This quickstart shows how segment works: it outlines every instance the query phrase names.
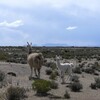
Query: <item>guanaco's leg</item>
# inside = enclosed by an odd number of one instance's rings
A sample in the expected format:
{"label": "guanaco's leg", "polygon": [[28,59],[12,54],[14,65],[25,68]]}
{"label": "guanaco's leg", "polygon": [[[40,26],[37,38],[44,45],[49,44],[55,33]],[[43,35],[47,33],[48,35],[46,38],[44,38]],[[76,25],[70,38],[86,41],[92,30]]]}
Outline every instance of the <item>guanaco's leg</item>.
{"label": "guanaco's leg", "polygon": [[35,68],[34,67],[35,76],[38,76]]}
{"label": "guanaco's leg", "polygon": [[40,78],[40,67],[38,70],[38,78]]}
{"label": "guanaco's leg", "polygon": [[30,67],[31,71],[29,78],[29,80],[31,80],[33,73],[33,69],[34,68]]}

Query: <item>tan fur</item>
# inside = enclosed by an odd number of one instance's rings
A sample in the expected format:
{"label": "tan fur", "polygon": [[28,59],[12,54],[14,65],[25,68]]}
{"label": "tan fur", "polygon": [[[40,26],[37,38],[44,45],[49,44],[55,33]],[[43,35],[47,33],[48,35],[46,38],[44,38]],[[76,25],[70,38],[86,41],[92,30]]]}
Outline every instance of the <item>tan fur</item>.
{"label": "tan fur", "polygon": [[32,53],[28,55],[27,60],[28,63],[30,67],[31,71],[30,80],[32,77],[33,71],[33,67],[34,69],[35,74],[39,79],[40,77],[40,70],[42,66],[43,62],[43,57],[42,53]]}
{"label": "tan fur", "polygon": [[31,55],[30,53],[27,59],[28,63],[30,66],[31,67],[35,68],[36,69],[40,69],[42,66],[43,62],[43,58],[42,54],[38,53],[32,53]]}
{"label": "tan fur", "polygon": [[27,44],[28,50],[28,54],[27,61],[30,67],[31,71],[30,77],[28,78],[32,78],[33,71],[33,67],[34,69],[35,74],[39,79],[40,75],[40,70],[42,66],[44,59],[43,61],[43,57],[42,53],[32,53],[32,43],[28,43],[27,41],[28,46]]}

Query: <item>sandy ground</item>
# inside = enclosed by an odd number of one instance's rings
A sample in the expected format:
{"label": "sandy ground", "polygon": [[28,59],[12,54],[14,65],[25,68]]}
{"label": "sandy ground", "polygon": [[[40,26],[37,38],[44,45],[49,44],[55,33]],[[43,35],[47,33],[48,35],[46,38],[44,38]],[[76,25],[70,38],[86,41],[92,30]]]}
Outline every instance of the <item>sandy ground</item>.
{"label": "sandy ground", "polygon": [[[0,70],[4,71],[5,73],[12,72],[16,73],[17,76],[15,77],[9,77],[9,75],[7,80],[10,81],[12,80],[12,85],[16,86],[19,85],[21,87],[23,87],[29,90],[27,93],[28,97],[28,98],[25,99],[27,100],[51,100],[51,98],[47,97],[38,97],[36,96],[34,91],[32,89],[31,85],[33,81],[31,79],[31,82],[28,78],[28,77],[30,74],[30,70],[28,65],[26,64],[19,64],[11,63],[11,64],[3,62],[0,62]],[[70,100],[100,100],[100,89],[94,90],[92,90],[89,86],[90,84],[94,82],[94,77],[96,77],[96,76],[88,74],[84,74],[84,78],[83,79],[82,75],[79,75],[80,79],[79,77],[81,84],[82,82],[83,88],[81,92],[74,92],[70,91],[70,90],[67,86],[66,88],[67,84],[62,85],[61,82],[61,81],[58,77],[57,82],[59,84],[59,88],[55,90],[51,90],[50,92],[51,94],[63,97],[64,94],[66,90],[68,91],[71,97]],[[45,71],[47,68],[43,66],[41,70],[41,78],[44,79],[48,79],[48,77],[45,73]],[[0,88],[0,93],[2,93],[8,88],[6,87],[2,87],[4,88]],[[52,100],[57,100],[57,98],[52,98]],[[58,100],[63,100],[65,99],[61,99],[61,98]]]}

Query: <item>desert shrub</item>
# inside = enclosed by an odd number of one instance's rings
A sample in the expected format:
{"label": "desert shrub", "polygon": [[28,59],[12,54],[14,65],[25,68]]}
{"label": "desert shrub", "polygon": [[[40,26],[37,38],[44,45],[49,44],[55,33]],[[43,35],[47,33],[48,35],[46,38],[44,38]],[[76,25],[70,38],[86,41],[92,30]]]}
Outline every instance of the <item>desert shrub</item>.
{"label": "desert shrub", "polygon": [[100,88],[100,77],[96,78],[95,79],[96,87],[99,88]]}
{"label": "desert shrub", "polygon": [[92,88],[90,89],[96,89],[96,83],[91,83],[90,87]]}
{"label": "desert shrub", "polygon": [[90,87],[93,89],[100,88],[100,77],[96,78],[95,77],[95,82],[93,83],[91,83]]}
{"label": "desert shrub", "polygon": [[98,62],[94,62],[95,67],[96,66],[99,66],[99,63]]}
{"label": "desert shrub", "polygon": [[99,76],[99,73],[98,72],[94,72],[94,75]]}
{"label": "desert shrub", "polygon": [[51,69],[46,69],[46,75],[51,75],[52,71]]}
{"label": "desert shrub", "polygon": [[19,61],[14,58],[11,58],[7,59],[7,63],[8,62],[19,63],[17,62]]}
{"label": "desert shrub", "polygon": [[0,70],[0,88],[2,88],[2,87],[7,85],[7,83],[6,76],[4,72]]}
{"label": "desert shrub", "polygon": [[3,81],[5,77],[5,73],[0,70],[0,82],[2,82]]}
{"label": "desert shrub", "polygon": [[25,94],[26,92],[24,88],[16,87],[10,87],[7,89],[6,96],[7,100],[23,100],[21,99],[25,98]]}
{"label": "desert shrub", "polygon": [[59,76],[59,72],[56,70],[53,72],[58,76]]}
{"label": "desert shrub", "polygon": [[79,64],[80,69],[81,68],[85,67],[85,64],[87,64],[87,62],[83,62]]}
{"label": "desert shrub", "polygon": [[75,76],[72,76],[72,81],[75,82],[79,82],[79,77],[77,75],[73,75]]}
{"label": "desert shrub", "polygon": [[51,81],[51,88],[54,89],[58,89],[58,83],[54,82],[56,81]]}
{"label": "desert shrub", "polygon": [[82,59],[80,55],[78,58],[77,58],[79,63],[83,62],[82,61]]}
{"label": "desert shrub", "polygon": [[54,72],[52,72],[49,78],[52,80],[56,80],[57,76],[58,75]]}
{"label": "desert shrub", "polygon": [[89,67],[85,69],[84,70],[85,73],[93,74],[95,71],[94,69],[90,67],[89,69]]}
{"label": "desert shrub", "polygon": [[83,62],[82,61],[82,59],[78,60],[79,63]]}
{"label": "desert shrub", "polygon": [[53,62],[52,61],[50,66],[52,69],[53,70],[57,68],[56,65],[57,64]]}
{"label": "desert shrub", "polygon": [[100,62],[100,56],[99,56],[96,58],[98,62],[99,60]]}
{"label": "desert shrub", "polygon": [[100,70],[100,66],[98,62],[95,62],[94,65],[94,69],[98,70],[99,71]]}
{"label": "desert shrub", "polygon": [[35,80],[32,84],[33,91],[34,89],[37,93],[35,94],[40,95],[42,96],[43,95],[47,95],[47,93],[51,88],[51,82],[46,80],[41,79],[39,80]]}
{"label": "desert shrub", "polygon": [[47,66],[47,59],[44,59],[43,64],[45,66]]}
{"label": "desert shrub", "polygon": [[73,69],[73,73],[81,74],[82,72],[80,67],[76,67]]}
{"label": "desert shrub", "polygon": [[3,51],[0,51],[0,60],[5,61],[6,61],[7,57],[8,59],[8,54]]}
{"label": "desert shrub", "polygon": [[69,95],[68,91],[65,91],[64,98],[69,99],[70,97],[70,93]]}
{"label": "desert shrub", "polygon": [[19,62],[22,64],[27,64],[27,61],[23,60]]}
{"label": "desert shrub", "polygon": [[80,66],[78,67],[83,68],[85,64],[83,63],[82,63],[78,65]]}
{"label": "desert shrub", "polygon": [[44,64],[47,63],[47,59],[44,59]]}
{"label": "desert shrub", "polygon": [[83,85],[81,83],[77,82],[73,82],[70,86],[70,89],[75,92],[79,92],[82,88],[83,90]]}
{"label": "desert shrub", "polygon": [[48,62],[47,61],[46,66],[52,69],[53,70],[57,68],[56,65],[56,63],[52,62]]}

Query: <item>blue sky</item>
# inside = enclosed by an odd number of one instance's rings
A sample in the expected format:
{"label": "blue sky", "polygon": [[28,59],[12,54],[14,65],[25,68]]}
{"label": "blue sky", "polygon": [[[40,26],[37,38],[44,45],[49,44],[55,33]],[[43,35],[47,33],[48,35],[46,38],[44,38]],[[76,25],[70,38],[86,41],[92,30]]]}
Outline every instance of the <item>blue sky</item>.
{"label": "blue sky", "polygon": [[34,45],[55,44],[65,44],[69,46],[100,46],[100,0],[1,0],[0,3],[0,46],[3,46],[26,45],[26,41],[34,43],[32,44]]}

